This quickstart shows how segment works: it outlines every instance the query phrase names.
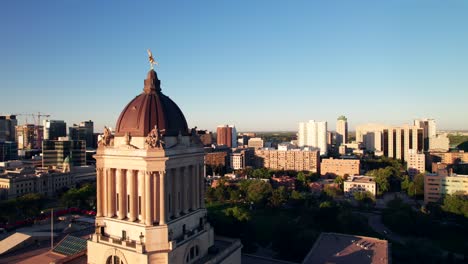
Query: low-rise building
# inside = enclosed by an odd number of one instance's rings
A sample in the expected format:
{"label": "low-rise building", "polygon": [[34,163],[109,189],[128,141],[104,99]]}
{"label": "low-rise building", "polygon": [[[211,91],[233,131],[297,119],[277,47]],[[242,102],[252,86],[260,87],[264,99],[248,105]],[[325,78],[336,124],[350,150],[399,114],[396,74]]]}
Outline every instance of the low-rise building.
{"label": "low-rise building", "polygon": [[272,149],[267,149],[255,149],[255,166],[259,168],[263,167],[278,170],[310,171],[315,173],[320,171],[320,151],[315,148],[291,149],[292,150],[283,151]]}
{"label": "low-rise building", "polygon": [[369,237],[345,234],[331,233],[321,233],[310,251],[304,259],[302,264],[329,263],[362,263],[385,264],[391,263],[390,258],[390,245],[387,240]]}
{"label": "low-rise building", "polygon": [[289,190],[295,190],[295,182],[296,182],[295,178],[284,175],[285,176],[277,176],[279,177],[273,176],[271,179],[272,182],[274,186],[279,187],[279,186],[283,186]]}
{"label": "low-rise building", "polygon": [[448,151],[450,147],[450,141],[447,134],[442,134],[432,137],[429,138],[429,151]]}
{"label": "low-rise building", "polygon": [[363,192],[367,191],[370,192],[374,197],[377,193],[377,186],[375,181],[373,177],[365,176],[351,176],[345,181],[344,182],[344,195],[350,197],[351,195],[352,197],[355,192]]}
{"label": "low-rise building", "polygon": [[254,138],[250,138],[248,141],[248,147],[251,148],[262,148],[264,147],[264,143],[263,139],[259,138],[260,137],[256,137]]}
{"label": "low-rise building", "polygon": [[321,175],[328,176],[342,176],[347,175],[351,176],[360,174],[360,159],[338,159],[330,158],[328,159],[322,159],[320,166]]}
{"label": "low-rise building", "polygon": [[440,169],[438,173],[427,173],[424,178],[424,203],[434,202],[438,202],[447,194],[453,194],[458,192],[468,194],[468,175],[458,175],[444,169]]}

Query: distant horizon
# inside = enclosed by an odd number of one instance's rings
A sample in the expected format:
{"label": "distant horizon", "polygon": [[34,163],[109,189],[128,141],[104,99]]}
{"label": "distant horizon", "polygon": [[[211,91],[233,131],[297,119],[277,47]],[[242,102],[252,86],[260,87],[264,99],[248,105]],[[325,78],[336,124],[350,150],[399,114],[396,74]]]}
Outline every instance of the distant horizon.
{"label": "distant horizon", "polygon": [[435,118],[439,130],[468,130],[468,120],[457,110],[467,103],[468,95],[468,1],[373,1],[359,0],[350,2],[330,1],[295,1],[286,3],[274,0],[261,1],[160,3],[156,2],[112,3],[83,1],[31,2],[26,5],[20,1],[5,1],[0,12],[0,29],[4,40],[0,44],[0,83],[2,103],[1,113],[47,113],[55,120],[64,120],[69,124],[91,119],[99,132],[105,126],[114,127],[118,116],[127,103],[142,91],[145,77],[150,68],[146,50],[151,49],[158,64],[155,69],[162,84],[162,92],[176,102],[186,117],[189,127],[195,126],[213,131],[219,123],[229,123],[244,131],[294,131],[299,123],[312,119],[328,121],[329,130],[334,130],[337,117],[347,116],[350,128],[367,123],[382,123],[392,125],[411,124],[414,118]]}

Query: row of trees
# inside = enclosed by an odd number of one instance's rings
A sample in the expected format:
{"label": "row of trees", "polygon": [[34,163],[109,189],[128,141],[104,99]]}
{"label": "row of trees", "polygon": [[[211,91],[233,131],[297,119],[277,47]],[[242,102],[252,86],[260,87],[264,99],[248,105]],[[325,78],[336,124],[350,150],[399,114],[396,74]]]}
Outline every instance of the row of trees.
{"label": "row of trees", "polygon": [[0,221],[4,223],[8,222],[11,223],[15,221],[34,217],[40,214],[46,203],[46,198],[42,195],[34,193],[30,193],[18,198],[14,199],[7,200],[0,203],[0,212],[2,212],[0,215]]}

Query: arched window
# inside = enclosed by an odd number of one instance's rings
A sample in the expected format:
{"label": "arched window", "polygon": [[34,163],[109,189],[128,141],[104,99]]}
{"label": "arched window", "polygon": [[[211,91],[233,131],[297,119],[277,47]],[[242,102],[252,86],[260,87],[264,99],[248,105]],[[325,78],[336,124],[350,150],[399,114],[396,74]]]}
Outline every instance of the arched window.
{"label": "arched window", "polygon": [[118,256],[112,255],[114,256],[109,256],[106,261],[106,264],[123,264],[123,263]]}

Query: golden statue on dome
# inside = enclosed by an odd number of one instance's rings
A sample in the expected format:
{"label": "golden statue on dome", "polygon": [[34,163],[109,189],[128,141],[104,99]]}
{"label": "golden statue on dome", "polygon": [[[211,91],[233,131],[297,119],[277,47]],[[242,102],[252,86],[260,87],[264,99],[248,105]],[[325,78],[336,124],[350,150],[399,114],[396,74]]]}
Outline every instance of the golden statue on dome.
{"label": "golden statue on dome", "polygon": [[147,50],[148,55],[151,68],[152,71],[154,68],[153,64],[154,65],[158,65],[158,64],[154,59],[152,53],[150,49]]}

